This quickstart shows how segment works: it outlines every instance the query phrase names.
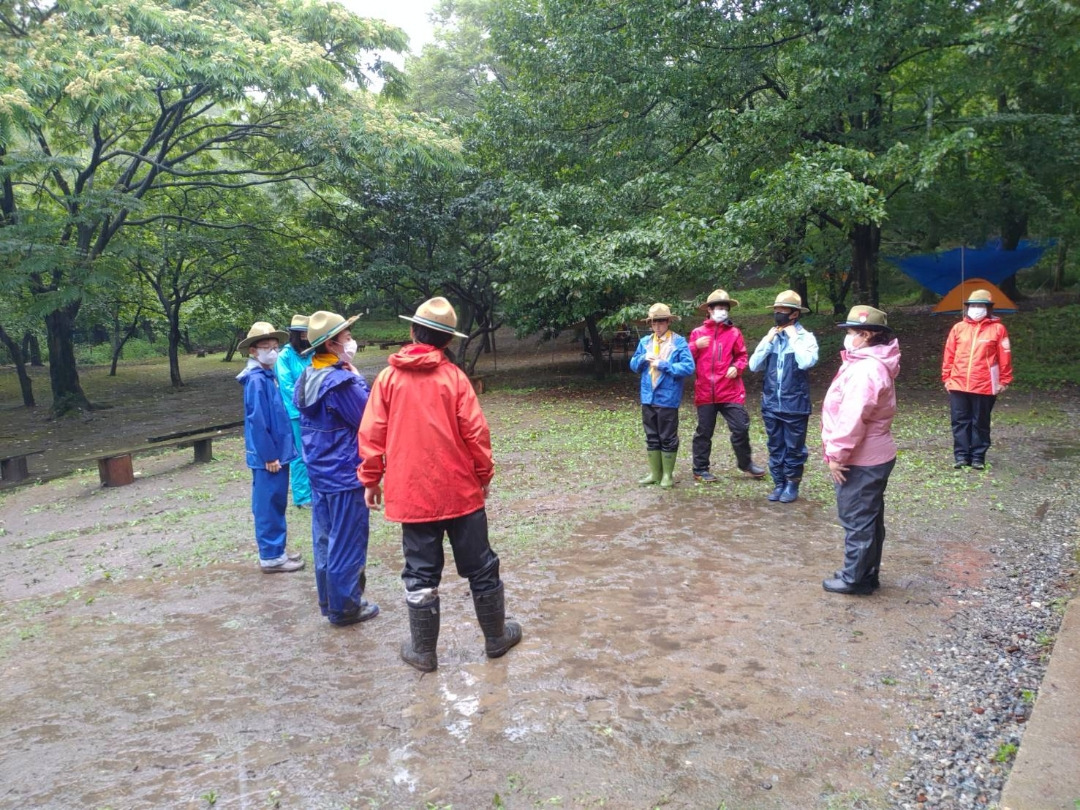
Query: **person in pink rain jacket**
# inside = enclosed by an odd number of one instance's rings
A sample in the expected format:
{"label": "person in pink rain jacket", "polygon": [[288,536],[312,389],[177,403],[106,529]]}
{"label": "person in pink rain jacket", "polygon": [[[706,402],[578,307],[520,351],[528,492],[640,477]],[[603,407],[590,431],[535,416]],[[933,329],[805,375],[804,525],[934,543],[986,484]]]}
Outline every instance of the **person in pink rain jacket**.
{"label": "person in pink rain jacket", "polygon": [[896,411],[895,381],[900,365],[900,348],[883,311],[867,306],[856,306],[838,327],[846,330],[841,366],[829,388],[822,405],[822,436],[824,459],[835,487],[839,520],[845,531],[845,553],[843,567],[822,583],[826,591],[845,594],[870,594],[879,587],[879,572],[885,535],[884,497],[889,477],[896,461],[897,447],[890,428]]}

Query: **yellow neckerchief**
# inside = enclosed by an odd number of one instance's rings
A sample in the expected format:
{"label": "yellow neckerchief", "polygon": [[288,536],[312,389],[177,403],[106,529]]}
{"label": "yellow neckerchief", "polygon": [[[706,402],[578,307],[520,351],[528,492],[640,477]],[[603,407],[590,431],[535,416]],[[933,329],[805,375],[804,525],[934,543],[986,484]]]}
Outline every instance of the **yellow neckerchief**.
{"label": "yellow neckerchief", "polygon": [[332,366],[339,362],[338,356],[329,353],[319,352],[313,357],[312,366],[315,370]]}
{"label": "yellow neckerchief", "polygon": [[[670,328],[664,332],[662,336],[657,336],[654,332],[652,343],[652,352],[656,357],[661,357],[664,344],[669,342],[672,334]],[[650,366],[650,376],[654,389],[658,383],[662,372],[656,366]]]}

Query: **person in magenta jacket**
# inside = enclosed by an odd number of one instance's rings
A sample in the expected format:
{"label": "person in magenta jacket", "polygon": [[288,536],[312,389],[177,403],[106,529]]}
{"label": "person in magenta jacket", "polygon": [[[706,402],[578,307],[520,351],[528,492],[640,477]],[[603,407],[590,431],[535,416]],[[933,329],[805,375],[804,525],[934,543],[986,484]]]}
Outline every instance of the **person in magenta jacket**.
{"label": "person in magenta jacket", "polygon": [[741,330],[731,322],[730,309],[738,304],[724,289],[717,289],[708,296],[706,303],[707,317],[703,324],[692,331],[689,337],[689,347],[695,363],[695,386],[694,399],[699,421],[693,439],[693,475],[696,482],[713,483],[718,479],[709,471],[712,441],[718,413],[724,418],[730,433],[730,441],[736,457],[738,469],[755,478],[764,478],[765,470],[753,462],[749,433],[749,417],[745,406],[746,392],[742,375],[748,366],[748,355]]}
{"label": "person in magenta jacket", "polygon": [[829,388],[822,406],[822,436],[824,459],[835,487],[839,520],[845,531],[845,554],[843,567],[822,584],[826,591],[845,594],[868,594],[879,588],[879,573],[885,536],[884,495],[896,458],[897,446],[891,433],[891,426],[896,410],[895,381],[900,365],[900,346],[888,324],[886,313],[868,306],[855,306],[840,327],[846,330],[841,366]]}

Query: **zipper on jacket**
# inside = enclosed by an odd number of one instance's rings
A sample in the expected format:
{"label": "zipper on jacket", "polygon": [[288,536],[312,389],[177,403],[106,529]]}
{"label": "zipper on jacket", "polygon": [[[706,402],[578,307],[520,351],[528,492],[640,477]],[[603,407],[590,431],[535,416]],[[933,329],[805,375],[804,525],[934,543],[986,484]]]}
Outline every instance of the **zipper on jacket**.
{"label": "zipper on jacket", "polygon": [[976,323],[977,331],[971,342],[971,345],[969,351],[969,360],[966,374],[965,387],[967,390],[971,390],[971,372],[974,359],[974,352],[983,326],[983,322]]}

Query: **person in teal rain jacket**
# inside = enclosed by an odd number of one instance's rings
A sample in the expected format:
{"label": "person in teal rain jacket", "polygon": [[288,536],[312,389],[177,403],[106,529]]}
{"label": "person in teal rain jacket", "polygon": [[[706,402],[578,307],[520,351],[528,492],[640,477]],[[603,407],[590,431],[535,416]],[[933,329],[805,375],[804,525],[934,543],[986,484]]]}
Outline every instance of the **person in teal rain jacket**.
{"label": "person in teal rain jacket", "polygon": [[[309,316],[295,314],[292,319],[289,328],[288,344],[281,351],[276,362],[276,370],[281,397],[290,420],[294,442],[299,451],[302,446],[300,422],[300,413],[294,403],[294,388],[304,369],[311,365],[311,358],[302,354],[310,345],[307,338]],[[299,456],[290,466],[290,479],[294,505],[298,508],[310,508],[312,503],[311,488],[306,464]]]}
{"label": "person in teal rain jacket", "polygon": [[657,484],[666,489],[672,486],[679,443],[678,430],[678,411],[681,401],[684,380],[695,372],[695,364],[686,339],[670,331],[669,327],[674,318],[666,304],[657,303],[650,307],[647,321],[653,333],[642,338],[630,362],[631,371],[641,374],[640,394],[643,422],[650,468],[649,474],[637,482],[642,485]]}
{"label": "person in teal rain jacket", "polygon": [[237,348],[249,351],[247,366],[236,378],[243,387],[246,464],[252,471],[252,509],[261,570],[265,573],[289,572],[303,569],[304,563],[300,554],[291,554],[286,551],[287,529],[285,514],[288,496],[289,466],[297,457],[289,420],[278,390],[275,368],[280,343],[288,335],[265,322],[256,322]]}
{"label": "person in teal rain jacket", "polygon": [[770,470],[775,488],[767,497],[769,501],[788,503],[797,500],[804,467],[809,454],[806,444],[806,436],[811,409],[809,371],[818,361],[818,346],[815,335],[798,323],[799,314],[809,312],[798,293],[788,290],[778,295],[773,306],[775,325],[762,339],[750,357],[749,367],[752,372],[764,371],[762,386],[762,415],[767,437]]}

